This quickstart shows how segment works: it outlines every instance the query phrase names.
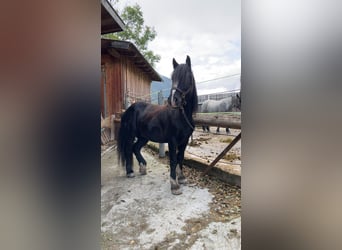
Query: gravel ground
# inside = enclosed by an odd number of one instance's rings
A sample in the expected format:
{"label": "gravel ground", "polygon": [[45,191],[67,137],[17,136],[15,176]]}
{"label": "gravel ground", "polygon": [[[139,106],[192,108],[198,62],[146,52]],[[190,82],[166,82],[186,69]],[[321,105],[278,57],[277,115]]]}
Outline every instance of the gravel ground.
{"label": "gravel ground", "polygon": [[[218,154],[222,152],[224,148],[228,145],[241,130],[234,129],[230,129],[231,134],[227,135],[225,129],[221,128],[219,133],[216,133],[216,127],[212,127],[211,130],[213,132],[205,132],[200,128],[196,128],[193,134],[193,141],[189,143],[186,149],[187,152],[207,160],[211,162],[215,159]],[[222,162],[235,165],[240,167],[241,163],[241,139],[227,154],[220,162]]]}
{"label": "gravel ground", "polygon": [[[224,182],[213,176],[201,176],[201,172],[189,167],[184,166],[184,173],[191,185],[195,185],[203,188],[207,188],[212,195],[213,193],[213,200],[211,205],[211,209],[210,213],[215,221],[228,221],[232,219],[240,216],[241,210],[241,189],[238,187],[230,185]],[[158,160],[165,164],[168,164],[169,159],[167,157],[162,159],[160,158]],[[157,158],[158,154],[150,149],[146,149],[149,153],[153,155]]]}
{"label": "gravel ground", "polygon": [[[202,177],[198,171],[184,166],[184,173],[189,178],[190,185],[182,187],[183,194],[179,196],[173,196],[170,192],[168,158],[161,159],[152,149],[145,148],[142,152],[148,163],[148,174],[131,179],[127,179],[123,168],[117,165],[116,152],[110,148],[103,147],[102,157],[101,192],[101,239],[102,249],[240,249],[241,231],[240,221],[241,211],[241,193],[239,188],[227,184],[211,176]],[[135,169],[138,165],[135,161]]]}

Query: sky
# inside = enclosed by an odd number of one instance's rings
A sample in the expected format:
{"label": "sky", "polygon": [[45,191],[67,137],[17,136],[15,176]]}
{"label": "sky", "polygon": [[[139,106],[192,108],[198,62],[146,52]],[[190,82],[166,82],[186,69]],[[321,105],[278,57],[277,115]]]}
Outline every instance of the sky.
{"label": "sky", "polygon": [[[148,46],[153,52],[161,56],[161,60],[156,64],[155,68],[158,73],[169,78],[173,70],[172,63],[172,58],[175,58],[178,63],[185,63],[186,55],[190,56],[194,75],[197,85],[198,95],[240,89],[240,80],[241,66],[241,0],[214,0],[210,1],[188,0],[140,0],[136,1],[132,0],[119,0],[119,10],[126,4],[130,5],[138,3],[141,7],[146,25],[154,27],[157,33],[156,37]],[[235,75],[232,77],[226,77],[231,75]],[[216,78],[218,80],[209,81]]]}

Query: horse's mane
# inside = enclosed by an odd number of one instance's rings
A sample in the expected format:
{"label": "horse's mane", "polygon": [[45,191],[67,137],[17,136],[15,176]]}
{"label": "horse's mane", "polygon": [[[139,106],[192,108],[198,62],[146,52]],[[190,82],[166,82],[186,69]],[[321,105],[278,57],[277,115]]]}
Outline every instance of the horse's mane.
{"label": "horse's mane", "polygon": [[[171,79],[174,80],[178,81],[178,84],[182,84],[190,82],[192,84],[193,88],[191,94],[191,98],[192,102],[191,103],[192,107],[192,111],[193,113],[197,112],[198,106],[198,100],[196,86],[195,81],[191,67],[185,64],[179,64],[174,70],[171,76]],[[189,88],[191,86],[186,86],[186,88]]]}

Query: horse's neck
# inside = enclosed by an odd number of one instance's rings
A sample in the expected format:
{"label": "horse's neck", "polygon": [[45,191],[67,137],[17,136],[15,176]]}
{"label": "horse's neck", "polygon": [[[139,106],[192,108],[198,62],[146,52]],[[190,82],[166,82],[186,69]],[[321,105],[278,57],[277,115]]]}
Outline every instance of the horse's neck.
{"label": "horse's neck", "polygon": [[188,100],[187,101],[187,105],[184,106],[184,110],[186,115],[188,118],[192,118],[193,110],[194,112],[194,107],[192,107],[193,103],[192,105],[192,100],[190,99]]}

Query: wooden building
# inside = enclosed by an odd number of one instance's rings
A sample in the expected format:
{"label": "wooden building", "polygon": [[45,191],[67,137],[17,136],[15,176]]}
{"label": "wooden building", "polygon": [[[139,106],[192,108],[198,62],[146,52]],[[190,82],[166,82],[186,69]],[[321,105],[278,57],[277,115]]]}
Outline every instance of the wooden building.
{"label": "wooden building", "polygon": [[137,101],[150,101],[150,89],[151,81],[162,81],[161,78],[135,46],[131,42],[105,39],[101,39],[101,111],[104,117],[114,114],[121,114],[123,110],[127,108],[133,103]]}
{"label": "wooden building", "polygon": [[[101,139],[103,144],[106,144],[109,140],[113,140],[120,124],[114,120],[115,116],[118,118],[124,109],[134,102],[139,100],[150,101],[150,87],[151,81],[161,81],[161,78],[132,43],[124,41],[119,41],[107,39],[101,39]],[[101,0],[101,35],[109,33],[124,31],[125,25],[120,17],[107,0]],[[114,127],[114,122],[117,123]]]}

